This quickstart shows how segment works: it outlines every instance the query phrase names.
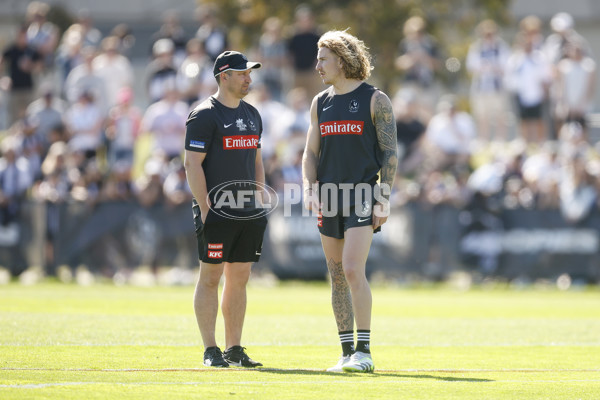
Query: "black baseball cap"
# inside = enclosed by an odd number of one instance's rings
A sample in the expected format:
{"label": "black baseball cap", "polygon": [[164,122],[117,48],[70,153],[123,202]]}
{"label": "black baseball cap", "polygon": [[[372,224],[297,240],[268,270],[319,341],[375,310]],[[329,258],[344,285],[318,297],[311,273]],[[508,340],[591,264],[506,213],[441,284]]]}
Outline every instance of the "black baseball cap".
{"label": "black baseball cap", "polygon": [[228,70],[240,71],[244,71],[250,69],[260,68],[262,64],[258,62],[249,62],[246,56],[240,52],[234,51],[225,51],[218,56],[215,61],[213,71],[213,75],[216,76],[221,73]]}

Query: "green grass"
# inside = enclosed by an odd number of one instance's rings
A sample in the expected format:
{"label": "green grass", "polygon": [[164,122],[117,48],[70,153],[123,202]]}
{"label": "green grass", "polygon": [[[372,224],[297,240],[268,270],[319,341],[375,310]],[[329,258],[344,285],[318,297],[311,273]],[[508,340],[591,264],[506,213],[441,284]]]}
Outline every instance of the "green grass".
{"label": "green grass", "polygon": [[[166,287],[144,288],[99,285],[88,287],[50,283],[26,286],[13,283],[0,288],[0,399],[7,399],[356,399],[598,399],[600,395],[600,292],[597,288],[564,292],[548,289],[511,290],[507,289],[457,291],[446,288],[415,289],[384,287],[373,287],[374,304],[372,334],[373,354],[377,370],[374,374],[333,374],[324,371],[338,359],[340,351],[327,284],[284,283],[270,288],[251,283],[243,343],[253,358],[262,361],[266,367],[256,370],[215,370],[201,366],[202,347],[192,309],[192,287]],[[217,336],[223,342],[222,320],[219,316]]]}

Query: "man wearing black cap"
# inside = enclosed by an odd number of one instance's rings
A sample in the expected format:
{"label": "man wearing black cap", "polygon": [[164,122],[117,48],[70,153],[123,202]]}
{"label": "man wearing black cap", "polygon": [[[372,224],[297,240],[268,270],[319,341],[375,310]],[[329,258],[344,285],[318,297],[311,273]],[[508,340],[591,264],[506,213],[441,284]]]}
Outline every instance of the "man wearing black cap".
{"label": "man wearing black cap", "polygon": [[[263,213],[258,212],[255,200],[238,204],[229,200],[247,198],[238,195],[241,191],[260,196],[259,189],[264,182],[264,170],[262,161],[260,141],[262,132],[262,120],[257,110],[242,99],[248,94],[252,70],[260,67],[261,63],[249,62],[242,53],[227,50],[215,59],[213,72],[218,84],[217,92],[201,103],[190,113],[186,125],[185,150],[185,165],[188,182],[194,196],[193,208],[200,262],[200,275],[194,295],[194,310],[205,348],[204,359],[205,366],[220,367],[236,366],[254,367],[263,365],[249,358],[241,344],[241,338],[246,308],[246,285],[250,275],[252,262],[258,261],[261,253],[263,236],[267,221]],[[218,286],[224,272],[225,277],[221,305],[225,326],[226,351],[222,353],[216,342],[215,329],[218,308]],[[243,181],[242,187],[236,184]]]}

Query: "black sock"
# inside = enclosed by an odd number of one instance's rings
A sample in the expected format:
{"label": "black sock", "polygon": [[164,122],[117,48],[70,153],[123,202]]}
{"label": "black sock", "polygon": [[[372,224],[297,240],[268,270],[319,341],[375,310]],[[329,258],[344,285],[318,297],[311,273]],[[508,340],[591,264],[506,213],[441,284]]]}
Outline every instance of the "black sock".
{"label": "black sock", "polygon": [[370,330],[364,330],[358,329],[357,332],[357,342],[356,351],[370,354]]}
{"label": "black sock", "polygon": [[354,352],[354,331],[341,331],[343,332],[339,332],[340,341],[342,346],[343,354],[343,356],[349,356],[353,354]]}

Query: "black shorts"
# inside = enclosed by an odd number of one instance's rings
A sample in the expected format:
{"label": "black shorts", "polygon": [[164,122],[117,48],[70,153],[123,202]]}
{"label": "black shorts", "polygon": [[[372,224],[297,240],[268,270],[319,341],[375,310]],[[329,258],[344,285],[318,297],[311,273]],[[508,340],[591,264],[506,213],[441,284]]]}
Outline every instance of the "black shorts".
{"label": "black shorts", "polygon": [[542,118],[543,112],[543,103],[531,106],[527,106],[523,105],[519,100],[518,105],[519,115],[522,120],[537,120]]}
{"label": "black shorts", "polygon": [[267,223],[267,217],[263,216],[255,219],[237,220],[225,218],[220,216],[210,209],[203,225],[201,221],[199,206],[195,205],[193,211],[198,247],[199,258],[202,262],[213,264],[241,262],[255,262],[259,260],[262,250],[263,238]]}
{"label": "black shorts", "polygon": [[[343,239],[345,231],[352,228],[372,225],[373,221],[371,212],[365,216],[361,216],[359,211],[358,213],[353,212],[348,216],[344,216],[341,212],[331,217],[323,216],[320,212],[317,220],[317,224],[319,231],[322,235],[339,239]],[[374,230],[374,233],[381,231],[381,226]]]}

